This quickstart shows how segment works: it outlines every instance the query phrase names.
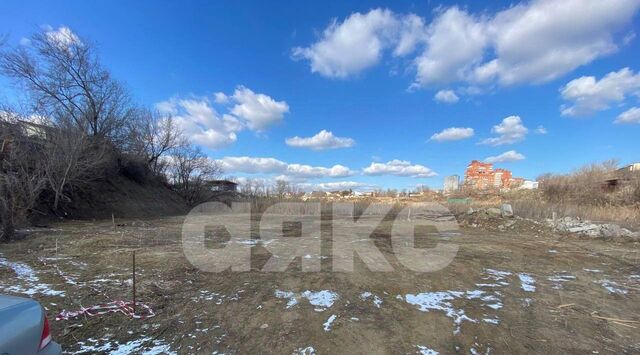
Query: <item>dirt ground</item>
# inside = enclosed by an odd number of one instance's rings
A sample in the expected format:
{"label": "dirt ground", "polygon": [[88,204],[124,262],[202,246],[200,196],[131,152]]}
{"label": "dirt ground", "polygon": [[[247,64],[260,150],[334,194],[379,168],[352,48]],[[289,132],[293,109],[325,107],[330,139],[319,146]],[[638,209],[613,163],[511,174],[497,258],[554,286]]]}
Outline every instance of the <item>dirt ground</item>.
{"label": "dirt ground", "polygon": [[[609,241],[554,235],[543,227],[499,230],[465,227],[458,232],[435,236],[442,243],[453,243],[459,248],[454,260],[440,272],[420,273],[403,268],[394,259],[386,221],[371,237],[396,271],[371,272],[358,260],[354,272],[332,272],[331,237],[323,228],[321,255],[304,256],[321,260],[322,272],[301,272],[301,258],[296,259],[285,273],[259,271],[271,256],[258,241],[252,248],[252,270],[247,272],[201,272],[186,260],[181,243],[182,217],[143,220],[94,221],[66,222],[35,231],[25,239],[0,246],[0,293],[32,296],[46,307],[54,338],[67,353],[240,353],[317,354],[342,353],[362,354],[417,353],[431,354],[608,353],[627,354],[640,353],[640,246],[636,243]],[[119,313],[55,320],[57,314],[112,301],[131,299],[132,250],[136,250],[138,301],[150,306],[156,316],[137,320]]]}

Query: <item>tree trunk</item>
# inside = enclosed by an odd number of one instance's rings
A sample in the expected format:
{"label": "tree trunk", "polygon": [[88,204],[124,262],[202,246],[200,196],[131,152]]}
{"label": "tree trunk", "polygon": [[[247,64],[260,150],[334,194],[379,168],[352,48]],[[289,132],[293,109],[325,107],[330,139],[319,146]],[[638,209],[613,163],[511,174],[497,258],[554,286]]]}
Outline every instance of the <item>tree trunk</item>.
{"label": "tree trunk", "polygon": [[55,194],[53,208],[54,211],[57,211],[59,202],[59,197],[60,195],[56,190],[54,194]]}
{"label": "tree trunk", "polygon": [[13,223],[13,217],[11,211],[3,205],[0,209],[0,222],[1,226],[0,237],[0,242],[8,242],[12,240],[15,234],[15,227]]}

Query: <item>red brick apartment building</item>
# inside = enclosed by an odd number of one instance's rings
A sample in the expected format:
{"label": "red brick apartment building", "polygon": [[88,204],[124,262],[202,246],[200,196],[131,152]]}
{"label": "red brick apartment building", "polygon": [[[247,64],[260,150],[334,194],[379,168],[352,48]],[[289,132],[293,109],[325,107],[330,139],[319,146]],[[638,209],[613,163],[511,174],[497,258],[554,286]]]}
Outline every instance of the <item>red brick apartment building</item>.
{"label": "red brick apartment building", "polygon": [[518,187],[525,181],[521,178],[514,178],[510,170],[499,168],[493,169],[493,164],[489,163],[485,163],[475,160],[473,160],[467,167],[465,171],[465,176],[464,185],[470,188],[482,190],[487,189],[508,189]]}

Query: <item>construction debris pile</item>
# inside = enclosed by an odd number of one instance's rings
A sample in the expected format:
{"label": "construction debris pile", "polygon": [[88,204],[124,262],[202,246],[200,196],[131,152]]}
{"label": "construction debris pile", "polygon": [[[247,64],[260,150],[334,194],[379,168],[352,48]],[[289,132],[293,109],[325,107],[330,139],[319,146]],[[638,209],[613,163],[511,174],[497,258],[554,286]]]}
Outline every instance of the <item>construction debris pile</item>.
{"label": "construction debris pile", "polygon": [[572,234],[586,237],[608,239],[617,239],[635,241],[640,241],[640,232],[635,232],[615,224],[607,223],[596,223],[578,218],[571,217],[567,217],[555,219],[548,219],[542,222],[517,216],[515,216],[511,205],[507,204],[503,204],[500,208],[470,208],[466,211],[456,216],[460,226],[474,228],[481,228],[485,230],[494,231],[505,232],[513,230],[519,232],[526,231],[538,234],[547,233],[553,233]]}
{"label": "construction debris pile", "polygon": [[477,208],[479,209],[470,208],[465,212],[456,216],[459,224],[464,227],[477,228],[492,231],[500,231],[500,232],[513,230],[522,231],[526,231],[538,234],[543,233],[547,227],[542,223],[536,221],[515,216],[511,205],[507,204],[503,204],[500,208]]}
{"label": "construction debris pile", "polygon": [[614,238],[623,238],[640,241],[640,232],[634,232],[614,224],[605,223],[603,224],[594,223],[587,220],[583,220],[579,218],[569,217],[566,217],[555,220],[549,218],[546,223],[556,232],[577,234],[590,237],[597,238],[611,239]]}

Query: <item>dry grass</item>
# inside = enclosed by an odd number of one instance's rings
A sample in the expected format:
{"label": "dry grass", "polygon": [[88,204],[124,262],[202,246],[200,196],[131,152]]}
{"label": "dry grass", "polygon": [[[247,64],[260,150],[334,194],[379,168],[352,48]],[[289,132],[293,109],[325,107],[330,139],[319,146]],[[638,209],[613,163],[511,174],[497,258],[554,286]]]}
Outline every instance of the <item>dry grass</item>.
{"label": "dry grass", "polygon": [[558,217],[578,217],[599,222],[612,222],[631,227],[640,227],[640,206],[596,205],[556,202],[548,202],[543,200],[523,199],[510,200],[516,214],[525,218],[539,219],[552,218],[554,211]]}
{"label": "dry grass", "polygon": [[[425,344],[441,353],[467,352],[472,348],[482,353],[514,354],[535,353],[637,353],[639,337],[637,329],[614,323],[611,319],[628,325],[640,320],[638,281],[628,276],[637,274],[638,245],[592,239],[558,238],[554,235],[526,229],[501,233],[475,229],[463,230],[461,234],[440,239],[438,243],[459,245],[458,254],[445,269],[429,273],[412,272],[400,265],[389,241],[391,224],[386,222],[372,235],[376,246],[395,271],[374,273],[356,258],[354,272],[333,272],[333,233],[324,233],[319,250],[311,255],[321,260],[321,272],[301,272],[303,258],[296,258],[286,272],[265,272],[261,269],[273,255],[264,245],[252,246],[251,271],[211,273],[200,271],[188,262],[181,247],[182,218],[148,220],[119,220],[115,229],[110,220],[86,222],[76,221],[55,224],[52,231],[42,231],[22,240],[3,246],[2,258],[28,265],[50,289],[65,291],[65,297],[38,294],[34,296],[47,308],[53,338],[69,353],[80,351],[82,343],[86,352],[114,352],[128,344],[131,353],[140,353],[154,346],[165,344],[177,353],[292,353],[301,347],[312,346],[319,353],[416,353],[416,344]],[[54,322],[55,315],[64,310],[76,310],[116,299],[131,300],[131,256],[135,248],[137,269],[137,299],[153,308],[157,315],[149,319],[131,319],[122,314],[108,314]],[[445,300],[444,308],[424,312],[398,295],[450,296],[451,292],[478,293],[500,301],[504,307],[495,310],[479,298]],[[340,298],[323,312],[302,297],[294,307],[275,295],[276,290],[299,293],[324,290],[335,292]],[[27,286],[31,282],[0,266],[0,287]],[[487,269],[506,271],[503,285],[478,285],[487,282]],[[525,272],[536,280],[536,292],[524,292],[518,276]],[[463,321],[456,335],[454,318],[446,313],[450,307],[476,321]],[[625,294],[611,294],[602,284],[603,276],[629,291]],[[563,283],[561,291],[549,278],[559,275],[562,269],[576,278]],[[378,306],[362,297],[363,292],[370,292],[382,301]],[[329,331],[323,329],[330,315],[337,315]],[[499,319],[499,324],[486,323],[484,318]],[[600,273],[583,270],[598,268]]]}

